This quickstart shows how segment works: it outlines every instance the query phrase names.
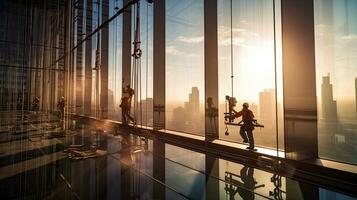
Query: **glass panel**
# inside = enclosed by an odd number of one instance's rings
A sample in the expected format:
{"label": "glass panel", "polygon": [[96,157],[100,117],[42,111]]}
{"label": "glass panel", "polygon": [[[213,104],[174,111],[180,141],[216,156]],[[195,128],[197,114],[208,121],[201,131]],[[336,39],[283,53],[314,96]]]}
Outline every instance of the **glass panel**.
{"label": "glass panel", "polygon": [[[139,71],[138,83],[139,87],[137,95],[138,101],[138,110],[136,114],[137,118],[138,125],[153,126],[153,4],[151,4],[146,1],[141,1],[140,6],[140,44],[142,53]],[[132,18],[135,20],[135,17]]]}
{"label": "glass panel", "polygon": [[[91,111],[91,115],[94,117],[99,117],[100,107],[99,109],[100,101],[100,91],[99,76],[97,70],[93,70],[92,73],[92,82]],[[96,63],[99,63],[100,55],[100,32],[98,32],[92,36],[92,56],[91,54],[92,60],[92,69],[96,69],[97,65]],[[94,1],[92,1],[92,6],[93,10],[92,15],[92,30],[95,30],[101,23],[101,5]]]}
{"label": "glass panel", "polygon": [[228,161],[219,158],[219,179],[224,181],[219,182],[220,192],[220,199],[232,199],[241,197],[243,199],[270,199],[267,197],[276,197],[273,199],[287,199],[286,189],[286,178],[278,175],[279,174],[274,174],[261,170],[245,165]]}
{"label": "glass panel", "polygon": [[34,2],[30,4],[26,4],[16,1],[1,1],[0,18],[0,53],[0,110],[44,111],[45,114],[53,114],[56,109],[57,99],[64,94],[64,57],[65,25],[66,17],[64,4],[55,4],[51,5],[40,2]]}
{"label": "glass panel", "polygon": [[204,134],[204,114],[203,110],[204,104],[204,40],[203,33],[204,29],[203,16],[204,12],[203,8],[204,0],[167,0],[166,3],[166,127],[168,129],[202,135]]}
{"label": "glass panel", "polygon": [[[175,151],[176,146],[165,144],[165,150],[166,148],[165,155],[165,170],[165,184],[169,187],[182,194],[190,199],[205,199],[205,191],[206,175],[194,169],[194,167],[198,167],[204,171],[205,169],[205,155],[201,154],[198,158],[197,164],[196,162],[191,163],[188,159],[184,158],[179,158],[175,155]],[[176,149],[179,151],[186,151],[183,149]],[[192,155],[197,152],[191,152]]]}
{"label": "glass panel", "polygon": [[[122,14],[113,20],[109,25],[109,50],[108,54],[109,58],[108,81],[108,118],[110,119],[117,120],[121,121],[121,111],[119,106],[121,101],[122,85],[122,37],[123,29]],[[111,0],[109,3],[109,16],[113,16],[117,11],[123,7],[123,0]]]}
{"label": "glass panel", "polygon": [[[253,132],[255,143],[257,145],[276,149],[279,141],[279,149],[284,147],[283,123],[282,94],[281,62],[279,60],[281,52],[281,48],[277,48],[275,54],[274,45],[274,26],[277,26],[276,31],[277,47],[281,42],[279,32],[280,19],[276,17],[277,20],[274,25],[274,8],[273,1],[261,0],[240,0],[232,1],[232,6],[230,1],[218,0],[218,34],[219,56],[219,99],[220,103],[219,132],[220,139],[236,142],[242,142],[239,126],[225,126],[223,113],[227,112],[226,95],[236,97],[237,103],[235,110],[240,111],[244,102],[248,103],[250,109],[260,124],[264,125],[264,128],[256,128]],[[242,119],[236,119],[235,123],[239,122]],[[275,6],[279,8],[279,1]],[[275,55],[277,57],[276,64],[275,63]],[[228,128],[228,134],[226,134],[226,128]],[[275,16],[280,16],[278,12]],[[231,77],[233,75],[233,84]]]}
{"label": "glass panel", "polygon": [[84,106],[84,76],[84,53],[85,47],[84,43],[81,43],[85,36],[85,28],[84,24],[85,20],[84,11],[84,1],[73,2],[74,7],[73,12],[73,47],[78,47],[73,50],[72,54],[73,76],[73,84],[71,88],[73,88],[72,93],[73,96],[70,99],[69,112],[74,112],[78,114],[83,114]]}
{"label": "glass panel", "polygon": [[337,200],[356,200],[356,198],[350,196],[344,195],[346,194],[339,193],[322,188],[319,188],[319,199],[322,200],[326,199]]}
{"label": "glass panel", "polygon": [[355,19],[357,19],[357,1],[353,0],[337,1],[339,0],[315,0],[315,29],[316,61],[316,79],[318,103],[318,128],[319,156],[326,158],[350,163],[357,164],[357,109],[356,111],[357,81],[357,23]]}

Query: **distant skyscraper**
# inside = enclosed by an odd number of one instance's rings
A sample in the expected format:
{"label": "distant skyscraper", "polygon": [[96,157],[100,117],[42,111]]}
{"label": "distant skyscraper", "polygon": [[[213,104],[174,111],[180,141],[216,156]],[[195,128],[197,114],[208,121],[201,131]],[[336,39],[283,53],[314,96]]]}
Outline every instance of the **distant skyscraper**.
{"label": "distant skyscraper", "polygon": [[192,91],[191,95],[192,101],[191,100],[192,104],[193,110],[195,112],[199,112],[199,92],[198,87],[192,87]]}
{"label": "distant skyscraper", "polygon": [[186,108],[180,107],[173,109],[173,116],[172,121],[171,128],[175,130],[181,130],[185,125],[185,120],[186,120],[185,116]]}
{"label": "distant skyscraper", "polygon": [[[141,105],[139,107],[139,111],[142,107],[142,115],[143,119],[142,120],[143,124],[151,126],[153,122],[153,98],[147,98],[143,100],[140,101]],[[139,114],[139,120],[141,116]]]}
{"label": "distant skyscraper", "polygon": [[199,112],[199,92],[198,87],[192,87],[191,92],[189,95],[189,101],[187,102],[185,102],[184,107],[186,111],[191,112]]}
{"label": "distant skyscraper", "polygon": [[263,119],[275,119],[275,93],[274,89],[267,89],[262,92],[259,93],[259,108],[260,118]]}
{"label": "distant skyscraper", "polygon": [[331,83],[330,82],[330,74],[326,75],[328,76],[323,76],[322,80],[323,80],[321,87],[321,101],[322,117],[325,119],[329,120],[333,120],[337,119],[337,105],[335,100],[333,100],[333,87]]}

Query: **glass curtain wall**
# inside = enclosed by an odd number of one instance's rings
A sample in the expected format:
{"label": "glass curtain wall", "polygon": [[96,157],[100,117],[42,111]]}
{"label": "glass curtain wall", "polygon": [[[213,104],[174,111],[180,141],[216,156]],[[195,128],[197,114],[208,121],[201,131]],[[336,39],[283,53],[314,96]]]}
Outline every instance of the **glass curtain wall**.
{"label": "glass curtain wall", "polygon": [[315,22],[316,70],[316,76],[318,116],[318,135],[319,157],[350,163],[357,164],[357,64],[357,24],[355,19],[357,19],[357,1],[353,0],[314,0]]}
{"label": "glass curtain wall", "polygon": [[[45,113],[49,114],[56,110],[56,103],[59,98],[64,95],[64,53],[65,43],[66,5],[64,1],[1,1],[0,6],[0,76],[0,110],[9,111],[17,111],[41,110]],[[35,100],[37,102],[35,107],[34,105]]]}
{"label": "glass curtain wall", "polygon": [[191,133],[193,134],[204,135],[204,57],[204,0],[167,0],[166,3],[166,128],[172,130]]}
{"label": "glass curtain wall", "polygon": [[[279,1],[276,1],[275,9],[276,11],[274,20],[274,0],[234,0],[230,1],[222,0],[218,0],[218,38],[219,70],[219,133],[220,139],[241,143],[242,141],[239,132],[240,127],[236,126],[225,127],[223,113],[227,111],[225,97],[226,95],[235,97],[237,101],[236,111],[240,111],[244,102],[249,103],[249,108],[254,114],[259,123],[264,125],[264,128],[255,128],[254,135],[256,145],[276,149],[278,145],[281,150],[284,146],[283,121],[282,88],[281,66],[280,29],[280,12]],[[228,127],[229,135],[225,134]],[[278,48],[275,49],[274,42]],[[274,27],[276,31],[274,34]]]}
{"label": "glass curtain wall", "polygon": [[[122,85],[122,39],[123,19],[122,14],[113,20],[109,25],[109,50],[108,54],[109,58],[108,75],[108,118],[111,119],[121,121],[121,111],[119,106],[121,101]],[[117,11],[123,7],[123,0],[109,0],[109,16],[113,16]]]}
{"label": "glass curtain wall", "polygon": [[84,14],[85,9],[83,0],[72,1],[73,5],[72,9],[73,19],[72,25],[73,27],[73,47],[76,47],[72,52],[72,63],[73,69],[72,73],[73,81],[73,89],[71,92],[72,96],[70,97],[69,112],[73,112],[79,114],[83,113],[84,106],[83,102],[84,98],[84,87],[83,89],[84,83],[84,47],[85,47],[84,43],[81,43],[82,39],[85,37]]}
{"label": "glass curtain wall", "polygon": [[[133,109],[137,123],[144,126],[153,126],[153,4],[146,1],[140,1],[140,46],[142,53],[140,60],[137,65],[137,69],[134,73],[134,63],[132,63],[132,79],[137,78],[138,82],[137,84],[138,86],[135,99],[136,99],[136,104]],[[133,12],[132,19],[132,42],[135,38],[134,32],[136,23],[136,12]]]}
{"label": "glass curtain wall", "polygon": [[[100,60],[99,62],[100,56],[100,31],[96,32],[91,38],[92,44],[92,51],[91,55],[92,61],[91,59],[92,65],[92,76],[91,82],[92,80],[91,101],[91,116],[95,117],[99,117],[100,107],[100,83],[99,72],[93,69],[97,68],[100,64]],[[100,2],[102,1],[97,1],[93,0],[92,3],[92,30],[95,30],[101,23],[101,6]]]}
{"label": "glass curtain wall", "polygon": [[[118,10],[123,8],[123,0],[104,0],[100,1],[88,0],[73,0],[72,3],[72,57],[68,75],[70,81],[68,105],[69,111],[78,114],[83,114],[95,117],[101,117],[105,118],[104,113],[108,110],[108,118],[114,120],[121,121],[121,111],[120,106],[122,91],[122,70],[123,18],[121,14],[108,24],[108,31],[104,27],[89,38],[83,41],[86,35],[90,34],[100,25],[105,21],[104,17],[108,8],[108,18],[114,15]],[[152,61],[153,13],[153,6],[145,1],[141,1],[140,17],[141,17],[140,27],[142,56],[141,58],[140,71],[137,75],[132,74],[132,77],[137,76],[139,80],[139,88],[134,98],[137,100],[136,108],[142,108],[135,110],[136,119],[141,125],[152,126],[152,106],[153,102],[152,97]],[[135,19],[133,11],[132,31],[134,31]],[[134,11],[134,5],[131,10]]]}

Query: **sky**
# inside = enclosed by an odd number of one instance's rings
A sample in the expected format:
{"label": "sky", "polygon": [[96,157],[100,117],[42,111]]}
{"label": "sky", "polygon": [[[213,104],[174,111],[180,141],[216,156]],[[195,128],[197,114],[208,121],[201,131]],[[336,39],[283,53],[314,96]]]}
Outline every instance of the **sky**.
{"label": "sky", "polygon": [[[233,6],[233,42],[234,92],[239,98],[258,101],[259,93],[265,89],[275,88],[274,53],[273,10],[272,1],[254,1],[234,1]],[[167,96],[168,100],[173,99],[185,100],[192,86],[198,86],[201,92],[201,100],[203,100],[204,80],[204,65],[203,0],[172,1],[167,1],[167,24],[166,28],[167,36],[166,48],[167,84],[168,88],[175,88],[175,90],[167,90]],[[227,93],[230,94],[232,89],[230,82],[231,72],[230,68],[231,62],[231,56],[230,47],[231,43],[230,12],[229,1],[220,0],[218,3],[218,10],[219,64],[220,96],[224,97]]]}

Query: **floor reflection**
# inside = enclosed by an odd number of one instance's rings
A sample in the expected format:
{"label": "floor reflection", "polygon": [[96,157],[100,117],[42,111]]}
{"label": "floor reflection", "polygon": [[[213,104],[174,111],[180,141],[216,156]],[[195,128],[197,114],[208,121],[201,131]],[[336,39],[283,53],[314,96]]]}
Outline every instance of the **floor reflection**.
{"label": "floor reflection", "polygon": [[258,185],[258,183],[254,178],[254,168],[246,166],[244,166],[240,171],[240,175],[237,175],[233,173],[229,172],[225,172],[225,178],[226,184],[225,189],[228,193],[231,199],[233,200],[237,193],[245,200],[250,200],[254,199],[254,190],[261,187],[263,187],[266,185],[262,184]]}
{"label": "floor reflection", "polygon": [[[243,163],[231,162],[211,155],[198,152],[165,143],[159,140],[153,140],[136,136],[134,132],[121,132],[116,127],[106,126],[71,119],[69,128],[64,130],[60,120],[50,114],[29,113],[0,113],[0,185],[1,199],[167,199],[279,199],[328,199],[353,199],[352,195],[344,195],[306,183],[283,177],[277,174],[254,168]],[[97,154],[98,151],[106,153]]]}

